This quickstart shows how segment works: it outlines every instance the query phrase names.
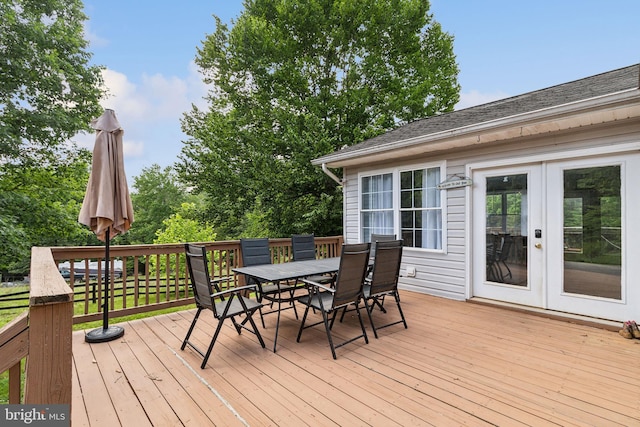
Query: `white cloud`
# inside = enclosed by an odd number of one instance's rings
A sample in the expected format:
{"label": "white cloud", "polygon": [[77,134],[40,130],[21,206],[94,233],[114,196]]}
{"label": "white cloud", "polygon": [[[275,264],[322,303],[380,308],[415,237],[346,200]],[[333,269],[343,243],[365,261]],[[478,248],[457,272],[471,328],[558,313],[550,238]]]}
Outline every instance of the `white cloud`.
{"label": "white cloud", "polygon": [[89,42],[92,49],[99,47],[104,47],[109,45],[109,40],[101,37],[96,33],[91,30],[90,22],[85,20],[83,30],[84,34],[84,38]]}
{"label": "white cloud", "polygon": [[[191,110],[191,103],[205,108],[204,97],[207,91],[195,64],[191,63],[186,78],[172,76],[168,77],[162,74],[142,75],[139,83],[135,83],[126,75],[113,69],[104,69],[103,78],[109,94],[101,103],[102,107],[114,110],[124,130],[123,146],[127,173],[130,177],[139,175],[143,168],[156,164],[165,167],[174,163],[182,146],[181,141],[186,138],[180,129],[180,120],[183,114]],[[81,146],[92,149],[94,136],[76,138]]]}
{"label": "white cloud", "polygon": [[169,119],[179,117],[189,106],[189,101],[187,95],[187,82],[176,77],[166,77],[160,74],[150,75],[142,75],[142,84],[140,88],[140,93],[148,103],[150,108],[150,112],[156,119]]}
{"label": "white cloud", "polygon": [[168,77],[161,74],[148,75],[144,74],[140,85],[133,84],[126,75],[113,70],[107,69],[103,71],[103,78],[110,95],[100,103],[106,108],[111,108],[129,117],[147,121],[165,121],[169,119],[179,119],[183,113],[190,110],[193,103],[202,107],[207,106],[203,99],[208,91],[194,63],[189,65],[189,73],[185,80],[174,76]]}
{"label": "white cloud", "polygon": [[[103,69],[103,77],[108,93],[100,102],[101,106],[115,111],[119,121],[124,130],[123,148],[128,177],[138,176],[141,171],[155,163],[163,167],[173,164],[181,148],[181,142],[185,138],[180,129],[180,120],[183,114],[191,110],[191,103],[204,108],[206,104],[203,98],[208,91],[193,61],[189,66],[187,76],[183,78],[173,76],[167,77],[161,74],[143,75],[139,84],[134,83],[127,75],[112,69]],[[95,133],[82,133],[76,135],[72,140],[80,146],[92,151],[95,143]]]}
{"label": "white cloud", "polygon": [[492,93],[482,93],[476,90],[472,90],[469,92],[464,92],[460,94],[460,101],[455,105],[455,110],[459,110],[470,107],[490,102],[497,100],[506,98],[510,96],[506,93],[500,91]]}
{"label": "white cloud", "polygon": [[121,115],[137,119],[143,119],[148,116],[149,110],[151,109],[149,101],[139,90],[134,84],[130,82],[127,76],[114,70],[106,69],[103,72],[103,79],[108,92],[107,96],[101,101],[101,105],[105,108],[110,108],[117,112],[119,116]]}
{"label": "white cloud", "polygon": [[[162,127],[179,128],[179,121],[182,114],[189,106],[187,95],[188,89],[187,82],[177,77],[167,78],[160,74],[149,76],[144,74],[140,85],[133,84],[126,75],[110,69],[104,69],[103,78],[109,93],[107,97],[100,102],[103,107],[113,109],[125,131],[123,150],[126,158],[137,158],[139,163],[145,164],[145,159],[149,159],[148,166],[155,162],[153,158],[154,152],[158,147],[180,143],[170,136],[174,131],[166,132],[167,140],[163,141],[162,133],[157,130]],[[153,128],[155,132],[148,132]],[[153,150],[148,149],[153,146]]]}
{"label": "white cloud", "polygon": [[131,139],[123,139],[123,154],[125,158],[132,157],[139,157],[143,156],[144,152],[144,142],[140,141],[136,141]]}

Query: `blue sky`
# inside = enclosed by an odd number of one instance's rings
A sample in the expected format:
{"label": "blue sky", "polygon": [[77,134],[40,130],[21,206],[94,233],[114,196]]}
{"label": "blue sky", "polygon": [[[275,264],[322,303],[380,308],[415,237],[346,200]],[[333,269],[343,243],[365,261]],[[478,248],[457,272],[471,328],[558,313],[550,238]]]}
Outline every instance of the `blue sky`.
{"label": "blue sky", "polygon": [[[458,109],[528,92],[634,64],[640,63],[640,0],[595,1],[591,0],[483,0],[431,0],[431,12],[444,30],[455,37],[454,49],[460,69],[461,99]],[[194,64],[196,49],[207,36],[215,31],[213,14],[229,24],[243,11],[243,2],[239,0],[184,1],[112,0],[85,0],[85,12],[89,17],[85,30],[95,64],[106,66],[104,77],[111,96],[102,102],[103,107],[114,109],[124,130],[125,164],[130,186],[143,169],[155,164],[165,167],[175,162],[186,137],[180,130],[180,117],[195,104],[204,106],[203,98],[206,89]],[[92,149],[95,136],[88,134],[74,138],[79,145]]]}

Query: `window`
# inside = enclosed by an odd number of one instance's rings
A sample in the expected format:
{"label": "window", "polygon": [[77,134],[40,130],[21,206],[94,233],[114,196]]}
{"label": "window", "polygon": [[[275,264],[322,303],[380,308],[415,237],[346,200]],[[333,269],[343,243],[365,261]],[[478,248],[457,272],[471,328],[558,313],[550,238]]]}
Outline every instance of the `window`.
{"label": "window", "polygon": [[440,168],[428,168],[400,172],[400,201],[401,235],[405,246],[433,249],[442,249],[442,219],[441,196],[437,186],[440,181]]}
{"label": "window", "polygon": [[363,177],[362,179],[361,198],[361,226],[363,241],[369,242],[371,234],[394,234],[393,188],[393,177],[391,173],[387,174]]}
{"label": "window", "polygon": [[443,250],[443,230],[441,192],[437,187],[441,180],[441,167],[418,168],[367,176],[361,176],[360,224],[362,241],[370,241],[371,234],[392,234],[399,235],[406,247],[412,247],[439,250]]}

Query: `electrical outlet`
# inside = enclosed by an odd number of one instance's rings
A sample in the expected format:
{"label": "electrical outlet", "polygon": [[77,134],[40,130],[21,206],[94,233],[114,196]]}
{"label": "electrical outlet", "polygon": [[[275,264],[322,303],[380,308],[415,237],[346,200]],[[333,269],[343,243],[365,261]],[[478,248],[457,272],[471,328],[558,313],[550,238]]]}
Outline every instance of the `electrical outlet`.
{"label": "electrical outlet", "polygon": [[407,267],[406,270],[406,276],[409,277],[416,277],[416,271],[415,267]]}

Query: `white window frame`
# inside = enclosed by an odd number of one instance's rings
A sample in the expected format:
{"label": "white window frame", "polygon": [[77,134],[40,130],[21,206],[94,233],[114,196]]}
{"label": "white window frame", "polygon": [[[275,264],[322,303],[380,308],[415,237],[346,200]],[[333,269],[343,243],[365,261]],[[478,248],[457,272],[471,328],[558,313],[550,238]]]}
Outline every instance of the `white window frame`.
{"label": "white window frame", "polygon": [[[439,162],[422,163],[406,165],[400,167],[370,170],[365,172],[359,172],[357,176],[358,182],[358,207],[357,216],[359,241],[364,241],[362,214],[363,209],[362,202],[363,193],[362,182],[363,178],[383,175],[388,174],[392,174],[393,200],[393,232],[398,239],[402,239],[401,230],[401,199],[400,178],[402,172],[413,171],[421,169],[439,168],[441,182],[446,176],[446,161]],[[446,190],[439,190],[441,216],[442,224],[441,249],[433,249],[407,246],[406,249],[424,252],[435,253],[446,253],[447,249],[447,221],[446,198]]]}
{"label": "white window frame", "polygon": [[[384,175],[391,175],[392,184],[391,191],[391,209],[370,209],[367,211],[376,211],[381,212],[389,210],[391,211],[393,224],[393,233],[396,233],[396,226],[398,218],[396,212],[397,208],[395,183],[396,183],[396,177],[393,170],[385,170],[383,171],[378,171],[375,173],[367,173],[359,174],[358,179],[358,233],[360,237],[360,241],[364,241],[364,236],[363,229],[364,225],[362,220],[363,212],[363,197],[364,189],[362,183],[363,179],[367,178],[383,176]],[[377,230],[376,234],[381,234],[381,232]]]}

